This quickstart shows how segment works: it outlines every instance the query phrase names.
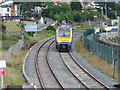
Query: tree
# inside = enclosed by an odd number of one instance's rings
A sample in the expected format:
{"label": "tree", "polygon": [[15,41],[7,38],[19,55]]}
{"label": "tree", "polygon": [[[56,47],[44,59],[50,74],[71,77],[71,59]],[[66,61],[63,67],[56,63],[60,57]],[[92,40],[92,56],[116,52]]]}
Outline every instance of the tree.
{"label": "tree", "polygon": [[60,16],[60,20],[68,20],[68,18],[66,14],[62,13],[60,13],[59,16]]}
{"label": "tree", "polygon": [[108,12],[108,17],[112,19],[116,18],[115,17],[115,11],[112,10]]}
{"label": "tree", "polygon": [[71,7],[70,4],[67,3],[67,2],[64,2],[57,4],[61,7],[61,11],[64,13],[68,13],[67,12],[71,11]]}
{"label": "tree", "polygon": [[72,10],[81,11],[82,10],[82,6],[80,2],[79,1],[77,2],[71,2],[70,6],[71,4],[71,8]]}
{"label": "tree", "polygon": [[80,22],[82,20],[81,13],[78,11],[74,11],[73,16],[73,20],[77,22]]}
{"label": "tree", "polygon": [[59,14],[56,14],[52,17],[59,22],[60,21],[60,17]]}
{"label": "tree", "polygon": [[71,12],[71,11],[67,12],[66,14],[68,18],[68,20],[73,20],[73,16]]}

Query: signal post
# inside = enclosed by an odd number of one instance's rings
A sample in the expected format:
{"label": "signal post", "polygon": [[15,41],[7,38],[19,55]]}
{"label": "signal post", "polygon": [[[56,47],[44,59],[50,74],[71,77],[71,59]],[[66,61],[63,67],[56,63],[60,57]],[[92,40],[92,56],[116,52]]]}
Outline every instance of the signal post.
{"label": "signal post", "polygon": [[24,46],[24,25],[25,24],[21,23],[22,35],[22,49]]}

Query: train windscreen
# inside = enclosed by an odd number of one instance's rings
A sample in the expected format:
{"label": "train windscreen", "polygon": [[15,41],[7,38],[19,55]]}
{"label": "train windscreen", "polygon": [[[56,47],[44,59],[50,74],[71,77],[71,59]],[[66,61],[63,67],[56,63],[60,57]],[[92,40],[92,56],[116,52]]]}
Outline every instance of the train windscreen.
{"label": "train windscreen", "polygon": [[58,35],[60,39],[61,38],[70,38],[70,29],[68,28],[60,28],[58,33],[60,34]]}

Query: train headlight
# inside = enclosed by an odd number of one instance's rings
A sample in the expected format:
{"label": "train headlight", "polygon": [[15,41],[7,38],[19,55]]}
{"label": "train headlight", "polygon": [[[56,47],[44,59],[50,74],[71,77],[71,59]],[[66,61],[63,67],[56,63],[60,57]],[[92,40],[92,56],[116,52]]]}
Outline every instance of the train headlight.
{"label": "train headlight", "polygon": [[71,45],[71,42],[68,42],[68,45]]}
{"label": "train headlight", "polygon": [[57,44],[60,44],[62,42],[57,42]]}

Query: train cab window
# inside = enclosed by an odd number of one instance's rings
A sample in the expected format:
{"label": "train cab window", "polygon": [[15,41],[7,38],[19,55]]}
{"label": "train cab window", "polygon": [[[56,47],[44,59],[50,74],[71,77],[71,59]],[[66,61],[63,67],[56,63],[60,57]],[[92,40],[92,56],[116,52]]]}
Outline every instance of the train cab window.
{"label": "train cab window", "polygon": [[70,29],[68,28],[60,28],[59,31],[59,38],[70,38]]}

